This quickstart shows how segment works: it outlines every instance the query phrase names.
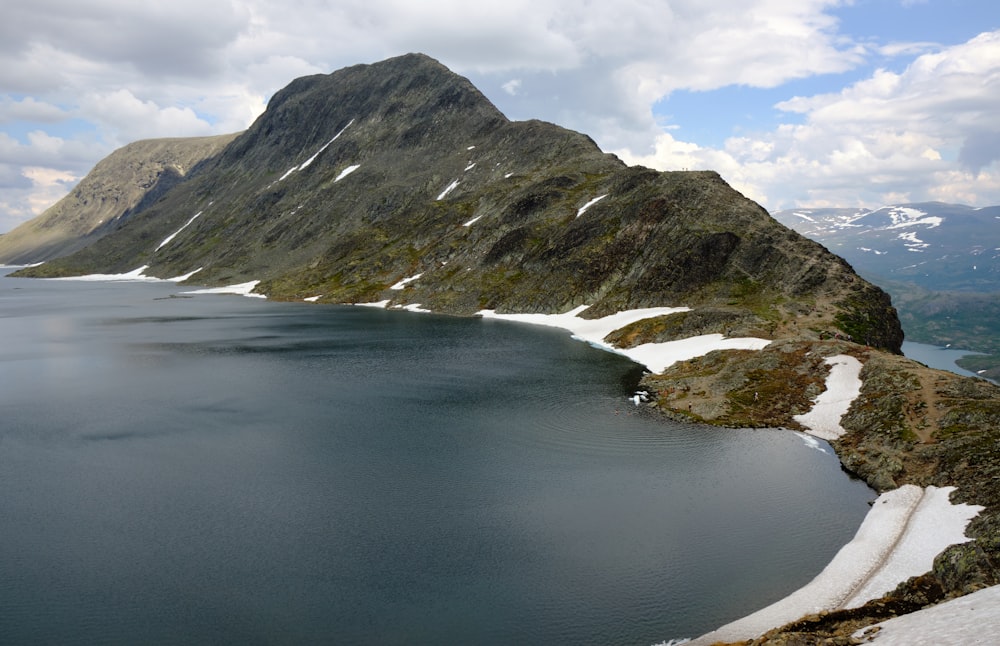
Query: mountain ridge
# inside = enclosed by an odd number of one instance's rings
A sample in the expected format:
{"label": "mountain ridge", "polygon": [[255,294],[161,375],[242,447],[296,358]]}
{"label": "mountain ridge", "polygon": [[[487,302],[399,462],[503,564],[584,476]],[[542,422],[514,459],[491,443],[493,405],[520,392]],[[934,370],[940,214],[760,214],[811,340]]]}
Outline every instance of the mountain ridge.
{"label": "mountain ridge", "polygon": [[143,209],[182,181],[199,163],[217,153],[237,135],[231,134],[206,137],[150,139],[131,143],[115,151],[103,160],[61,200],[37,217],[0,236],[0,263],[17,264],[33,264],[69,254],[81,249],[112,231],[117,221]]}
{"label": "mountain ridge", "polygon": [[[902,335],[886,294],[857,277],[842,260],[773,221],[760,206],[741,196],[712,171],[666,173],[628,165],[599,149],[589,137],[541,121],[509,122],[473,85],[429,57],[413,54],[296,80],[273,97],[263,115],[181,185],[122,224],[118,230],[77,253],[24,272],[29,275],[124,272],[146,265],[149,276],[171,277],[200,270],[193,279],[215,285],[259,280],[258,290],[274,298],[350,302],[390,300],[393,305],[419,304],[439,312],[468,315],[480,310],[558,312],[586,304],[594,318],[617,310],[665,305],[725,304],[751,329],[783,328],[803,314],[814,319],[806,330],[816,338],[839,333],[898,353]],[[403,290],[390,290],[400,279],[421,274]],[[183,226],[185,231],[165,246],[158,244]]]}

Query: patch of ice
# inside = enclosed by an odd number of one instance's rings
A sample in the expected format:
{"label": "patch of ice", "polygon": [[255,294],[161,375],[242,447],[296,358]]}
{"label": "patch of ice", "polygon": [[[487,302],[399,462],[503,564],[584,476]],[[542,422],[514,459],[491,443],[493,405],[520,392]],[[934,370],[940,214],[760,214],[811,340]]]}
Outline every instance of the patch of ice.
{"label": "patch of ice", "polygon": [[819,440],[815,437],[811,435],[797,431],[792,431],[802,439],[804,444],[808,447],[824,453],[829,453],[826,449],[821,446]]}
{"label": "patch of ice", "polygon": [[608,196],[608,194],[604,194],[597,197],[589,201],[577,210],[576,218],[582,215],[593,205]]}
{"label": "patch of ice", "polygon": [[436,197],[436,201],[439,201],[443,199],[459,185],[459,180],[454,180]]}
{"label": "patch of ice", "polygon": [[342,170],[335,179],[334,182],[338,182],[350,174],[357,170],[361,166],[358,164],[354,165],[351,165]]}
{"label": "patch of ice", "polygon": [[395,290],[401,290],[405,288],[408,284],[419,279],[423,274],[422,272],[410,277],[404,278],[393,285],[388,289]]}
{"label": "patch of ice", "polygon": [[244,283],[212,288],[207,288],[183,292],[185,294],[192,294],[196,295],[203,294],[234,294],[257,298],[266,298],[266,295],[255,293],[252,291],[261,281],[255,280]]}

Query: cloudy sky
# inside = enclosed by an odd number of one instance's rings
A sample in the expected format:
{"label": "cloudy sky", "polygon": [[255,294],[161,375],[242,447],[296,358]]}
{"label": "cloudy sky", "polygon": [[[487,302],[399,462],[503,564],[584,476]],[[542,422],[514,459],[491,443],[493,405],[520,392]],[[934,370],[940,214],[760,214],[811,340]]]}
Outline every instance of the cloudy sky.
{"label": "cloudy sky", "polygon": [[63,196],[97,161],[124,144],[141,138],[214,134],[242,130],[263,111],[270,96],[294,78],[419,50],[469,78],[511,119],[541,118],[589,134],[604,148],[631,162],[663,169],[715,169],[736,188],[771,210],[801,206],[875,206],[892,202],[936,200],[982,206],[1000,204],[1000,4],[993,0],[512,0],[484,3],[448,0],[35,0],[5,4],[0,28],[0,233],[34,216]]}

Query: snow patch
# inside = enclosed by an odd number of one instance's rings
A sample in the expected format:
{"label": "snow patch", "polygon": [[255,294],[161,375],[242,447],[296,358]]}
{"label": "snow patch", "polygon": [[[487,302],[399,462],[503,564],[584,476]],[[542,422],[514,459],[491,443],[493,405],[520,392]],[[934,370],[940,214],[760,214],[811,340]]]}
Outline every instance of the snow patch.
{"label": "snow patch", "polygon": [[845,431],[839,422],[859,393],[862,383],[859,377],[862,365],[856,358],[848,355],[838,355],[826,358],[825,363],[831,367],[830,372],[826,379],[826,390],[815,398],[813,407],[808,413],[793,416],[794,420],[805,426],[810,434],[829,441],[840,437]]}
{"label": "snow patch", "polygon": [[346,126],[342,129],[330,140],[325,144],[309,158],[299,165],[292,167],[283,174],[278,181],[282,181],[294,172],[303,170],[313,163],[313,161],[335,141],[342,135],[344,131],[354,123],[354,119],[351,119]]}
{"label": "snow patch", "polygon": [[483,217],[483,215],[479,215],[469,220],[461,226],[468,227],[470,226],[479,220]]}
{"label": "snow patch", "polygon": [[943,222],[943,218],[936,216],[929,217],[913,220],[904,221],[896,223],[885,228],[888,229],[896,229],[918,225],[928,225],[928,228],[934,228],[940,226]]}
{"label": "snow patch", "polygon": [[361,166],[358,164],[354,165],[351,165],[342,170],[335,179],[334,182],[338,182],[346,177],[350,174],[357,170]]}
{"label": "snow patch", "polygon": [[166,279],[171,282],[183,282],[185,281],[195,274],[201,271],[204,267],[200,267],[186,274]]}
{"label": "snow patch", "polygon": [[412,312],[421,313],[432,313],[432,311],[428,309],[422,308],[420,303],[412,303],[414,304],[401,305],[397,305],[392,309],[399,309]]}
{"label": "snow patch", "polygon": [[383,309],[388,307],[391,300],[387,299],[382,301],[359,303],[354,303],[351,305],[367,307],[379,308]]}
{"label": "snow patch", "polygon": [[904,244],[909,251],[922,251],[930,246],[929,244],[919,239],[915,233],[911,232],[898,234],[898,238],[904,241]]}
{"label": "snow patch", "polygon": [[449,184],[436,198],[436,201],[439,201],[443,199],[458,186],[460,182],[456,179]]}
{"label": "snow patch", "polygon": [[609,194],[605,194],[597,197],[591,200],[578,209],[576,217],[579,217],[585,213],[590,207],[606,197]]}
{"label": "snow patch", "polygon": [[405,288],[408,284],[419,279],[424,273],[419,273],[415,275],[410,277],[404,278],[393,285],[388,289],[395,290],[401,290]]}
{"label": "snow patch", "polygon": [[173,240],[174,238],[191,224],[203,213],[200,211],[193,216],[182,226],[178,230],[171,234],[166,238],[158,245],[154,251],[158,251],[163,247]]}
{"label": "snow patch", "polygon": [[314,303],[318,301],[322,296],[323,295],[318,295],[310,297],[305,297],[303,300],[307,302],[311,302]]}
{"label": "snow patch", "polygon": [[639,309],[620,312],[597,319],[583,319],[578,316],[590,306],[584,305],[563,314],[550,315],[542,314],[498,314],[492,310],[483,310],[477,313],[483,317],[561,328],[570,331],[574,338],[588,343],[597,348],[617,353],[645,366],[652,372],[660,373],[675,362],[690,359],[718,349],[761,349],[769,344],[769,340],[753,338],[726,338],[720,334],[711,334],[663,343],[649,343],[630,348],[617,348],[603,339],[612,332],[641,320],[691,310],[685,307],[664,307]]}
{"label": "snow patch", "polygon": [[234,294],[257,298],[265,299],[267,295],[255,293],[252,291],[260,282],[259,280],[249,281],[250,282],[212,288],[207,288],[183,292],[181,293],[194,295],[207,294]]}
{"label": "snow patch", "polygon": [[145,270],[150,266],[144,265],[127,273],[117,274],[93,274],[80,276],[52,278],[48,280],[99,282],[128,281],[137,281],[156,282],[161,280],[161,279],[144,275]]}
{"label": "snow patch", "polygon": [[959,645],[1000,643],[1000,613],[995,612],[1000,606],[1000,586],[993,586],[919,611],[894,618],[857,631],[853,637],[878,646],[910,646],[914,644]]}

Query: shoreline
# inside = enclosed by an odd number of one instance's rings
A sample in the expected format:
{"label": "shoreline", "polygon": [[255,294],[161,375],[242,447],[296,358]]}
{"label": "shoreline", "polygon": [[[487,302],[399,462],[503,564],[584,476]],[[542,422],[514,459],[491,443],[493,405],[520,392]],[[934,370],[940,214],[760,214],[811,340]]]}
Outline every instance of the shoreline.
{"label": "shoreline", "polygon": [[964,534],[965,526],[983,508],[964,504],[952,505],[947,498],[955,487],[923,489],[914,485],[905,485],[880,496],[866,516],[854,538],[838,552],[824,570],[810,582],[777,602],[688,642],[693,646],[749,640],[808,615],[856,608],[891,591],[901,582],[931,570],[935,556],[951,545],[971,541]]}

